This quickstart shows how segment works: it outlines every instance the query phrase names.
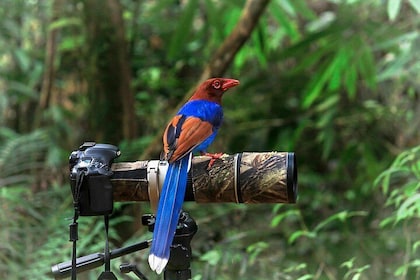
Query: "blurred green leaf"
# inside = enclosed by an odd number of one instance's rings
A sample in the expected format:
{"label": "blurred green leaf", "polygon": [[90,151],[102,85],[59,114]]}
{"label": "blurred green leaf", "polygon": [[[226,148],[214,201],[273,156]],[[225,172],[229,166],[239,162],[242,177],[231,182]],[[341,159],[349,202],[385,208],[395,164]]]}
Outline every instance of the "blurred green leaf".
{"label": "blurred green leaf", "polygon": [[182,14],[178,22],[177,27],[174,33],[171,38],[169,45],[168,54],[169,59],[175,59],[179,53],[183,51],[187,44],[188,39],[190,36],[190,32],[194,25],[193,24],[198,5],[198,0],[190,0],[192,1],[187,1],[186,5]]}
{"label": "blurred green leaf", "polygon": [[27,72],[30,68],[31,64],[31,58],[27,53],[27,52],[22,49],[15,49],[13,53],[18,65],[23,72]]}
{"label": "blurred green leaf", "polygon": [[347,48],[340,48],[336,54],[335,57],[335,62],[333,71],[329,80],[328,86],[328,90],[332,91],[337,90],[340,88],[342,80],[343,73],[345,72],[350,62]]}
{"label": "blurred green leaf", "polygon": [[303,108],[309,108],[322,93],[325,88],[326,84],[331,77],[339,61],[336,57],[328,60],[325,64],[325,68],[320,69],[320,72],[315,75],[311,80],[304,93]]}
{"label": "blurred green leaf", "polygon": [[270,11],[273,15],[273,16],[279,23],[284,29],[286,34],[291,38],[293,42],[299,39],[300,35],[298,31],[296,25],[295,27],[294,22],[289,19],[286,14],[282,9],[285,3],[289,3],[288,1],[284,1],[278,2],[274,1],[270,3]]}
{"label": "blurred green leaf", "polygon": [[344,74],[344,81],[345,87],[348,93],[349,97],[353,99],[355,97],[356,93],[358,80],[356,79],[358,78],[357,73],[357,69],[354,63],[349,63],[349,65],[347,65],[347,68]]}
{"label": "blurred green leaf", "polygon": [[296,12],[304,17],[309,20],[312,20],[316,18],[316,16],[314,12],[309,8],[306,1],[302,0],[295,0],[287,2],[293,7]]}
{"label": "blurred green leaf", "polygon": [[64,18],[61,18],[56,20],[49,25],[49,30],[51,30],[63,28],[70,26],[74,26],[81,27],[83,22],[82,21],[80,18],[74,17],[68,17]]}
{"label": "blurred green leaf", "polygon": [[314,276],[312,275],[306,274],[308,275],[304,275],[298,278],[297,279],[297,280],[301,280],[314,279]]}
{"label": "blurred green leaf", "polygon": [[332,222],[337,220],[341,222],[345,222],[348,219],[352,217],[362,216],[366,216],[368,213],[365,211],[343,211],[339,212],[330,216],[326,219],[317,225],[314,229],[315,232],[318,232]]}
{"label": "blurred green leaf", "polygon": [[289,238],[288,239],[288,243],[291,244],[295,242],[298,238],[302,237],[306,237],[312,239],[317,237],[317,234],[314,232],[312,232],[299,230],[294,232],[293,232]]}
{"label": "blurred green leaf", "polygon": [[358,68],[360,75],[360,76],[364,81],[368,87],[373,88],[377,87],[376,86],[376,72],[374,59],[373,55],[372,50],[369,46],[365,45],[360,47],[360,57],[358,60]]}
{"label": "blurred green leaf", "polygon": [[[420,193],[413,195],[405,200],[398,209],[396,218],[397,218],[396,222],[409,218],[413,218],[417,217],[420,218]],[[417,190],[419,190],[420,188],[420,183],[415,184]]]}
{"label": "blurred green leaf", "polygon": [[298,210],[296,210],[292,209],[276,215],[272,220],[271,223],[271,227],[275,227],[279,225],[285,218],[292,216],[299,216],[300,214]]}
{"label": "blurred green leaf", "polygon": [[412,7],[416,10],[417,13],[420,13],[420,1],[416,0],[408,0],[408,1]]}
{"label": "blurred green leaf", "polygon": [[388,0],[387,5],[387,9],[388,15],[391,21],[394,21],[396,18],[399,12],[401,4],[401,0]]}
{"label": "blurred green leaf", "polygon": [[343,262],[340,266],[340,267],[344,267],[348,269],[349,269],[353,268],[355,259],[355,257],[351,258],[350,260]]}
{"label": "blurred green leaf", "polygon": [[246,250],[250,255],[250,262],[251,264],[255,263],[256,260],[260,253],[264,251],[268,248],[269,248],[269,244],[268,243],[263,241],[259,241],[259,242],[249,245]]}
{"label": "blurred green leaf", "polygon": [[214,266],[218,264],[221,258],[221,256],[219,252],[215,250],[211,250],[202,255],[200,258],[201,261],[204,261]]}
{"label": "blurred green leaf", "polygon": [[62,51],[70,51],[78,49],[78,48],[82,47],[85,42],[85,37],[82,35],[80,36],[64,37],[60,42],[59,46],[59,50]]}

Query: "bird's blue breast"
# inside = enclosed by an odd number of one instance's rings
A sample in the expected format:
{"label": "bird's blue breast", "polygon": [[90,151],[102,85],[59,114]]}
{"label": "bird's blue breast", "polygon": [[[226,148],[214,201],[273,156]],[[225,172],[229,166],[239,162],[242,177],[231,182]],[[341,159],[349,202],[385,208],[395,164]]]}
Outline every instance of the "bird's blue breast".
{"label": "bird's blue breast", "polygon": [[195,152],[205,152],[210,144],[212,143],[216,136],[219,128],[222,123],[223,119],[223,111],[222,106],[216,103],[210,101],[202,100],[194,100],[188,102],[182,107],[178,113],[184,115],[189,116],[193,116],[199,118],[204,121],[211,123],[213,126],[213,132],[210,136],[197,146],[194,149]]}
{"label": "bird's blue breast", "polygon": [[178,113],[184,115],[189,116],[193,116],[199,118],[204,121],[211,123],[215,130],[219,128],[222,122],[223,118],[223,113],[222,106],[216,103],[204,100],[194,100],[188,102],[182,107]]}

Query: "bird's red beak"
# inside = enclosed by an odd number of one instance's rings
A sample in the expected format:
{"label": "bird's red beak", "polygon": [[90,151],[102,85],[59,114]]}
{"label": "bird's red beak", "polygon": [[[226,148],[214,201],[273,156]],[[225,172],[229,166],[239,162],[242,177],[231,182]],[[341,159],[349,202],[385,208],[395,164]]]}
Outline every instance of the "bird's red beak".
{"label": "bird's red beak", "polygon": [[225,91],[240,84],[239,80],[233,79],[224,79],[222,87],[223,91]]}

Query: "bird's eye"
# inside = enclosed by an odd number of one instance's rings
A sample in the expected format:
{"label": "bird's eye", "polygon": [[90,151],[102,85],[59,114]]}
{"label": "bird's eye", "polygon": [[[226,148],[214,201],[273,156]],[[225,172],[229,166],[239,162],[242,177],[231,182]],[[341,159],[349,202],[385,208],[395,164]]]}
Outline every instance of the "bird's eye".
{"label": "bird's eye", "polygon": [[218,80],[217,80],[213,82],[213,87],[216,89],[220,89],[221,85],[220,81]]}

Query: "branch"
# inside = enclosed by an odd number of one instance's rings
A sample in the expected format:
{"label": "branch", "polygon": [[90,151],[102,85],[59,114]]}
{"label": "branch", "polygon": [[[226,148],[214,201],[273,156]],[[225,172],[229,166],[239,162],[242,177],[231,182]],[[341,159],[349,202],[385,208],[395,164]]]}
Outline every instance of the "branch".
{"label": "branch", "polygon": [[[225,40],[204,68],[202,73],[198,81],[187,93],[174,111],[170,115],[175,115],[179,108],[190,98],[194,91],[202,82],[211,77],[218,77],[223,76],[226,70],[230,65],[236,54],[251,35],[254,28],[270,0],[247,0],[238,23],[230,34]],[[141,158],[152,158],[160,154],[162,146],[161,134],[159,132],[148,147],[142,154]]]}
{"label": "branch", "polygon": [[234,58],[236,54],[251,35],[254,28],[270,0],[248,0],[244,7],[240,18],[237,24],[233,30],[216,52],[206,67],[205,67],[200,79],[200,83],[210,77],[222,76]]}
{"label": "branch", "polygon": [[[48,31],[47,35],[46,50],[44,64],[45,69],[43,75],[40,93],[39,108],[37,109],[41,112],[49,107],[52,96],[52,91],[55,77],[56,73],[56,68],[57,44],[58,30],[55,28]],[[61,0],[54,0],[52,6],[52,15],[50,20],[50,24],[55,22],[56,20],[60,18],[60,11],[62,8],[63,4]]]}
{"label": "branch", "polygon": [[[225,155],[221,158],[216,160],[212,166],[208,168],[210,157],[194,157],[191,172],[191,181],[187,186],[185,200],[206,203],[212,202],[221,203],[227,202],[242,203],[295,203],[297,194],[297,170],[295,157],[293,153],[267,152],[269,153],[242,153],[234,155]],[[135,162],[113,163],[112,168],[114,173],[110,180],[113,186],[114,201],[149,201],[149,197],[155,200],[154,195],[159,194],[162,183],[166,173],[166,162],[152,161],[139,161]]]}

